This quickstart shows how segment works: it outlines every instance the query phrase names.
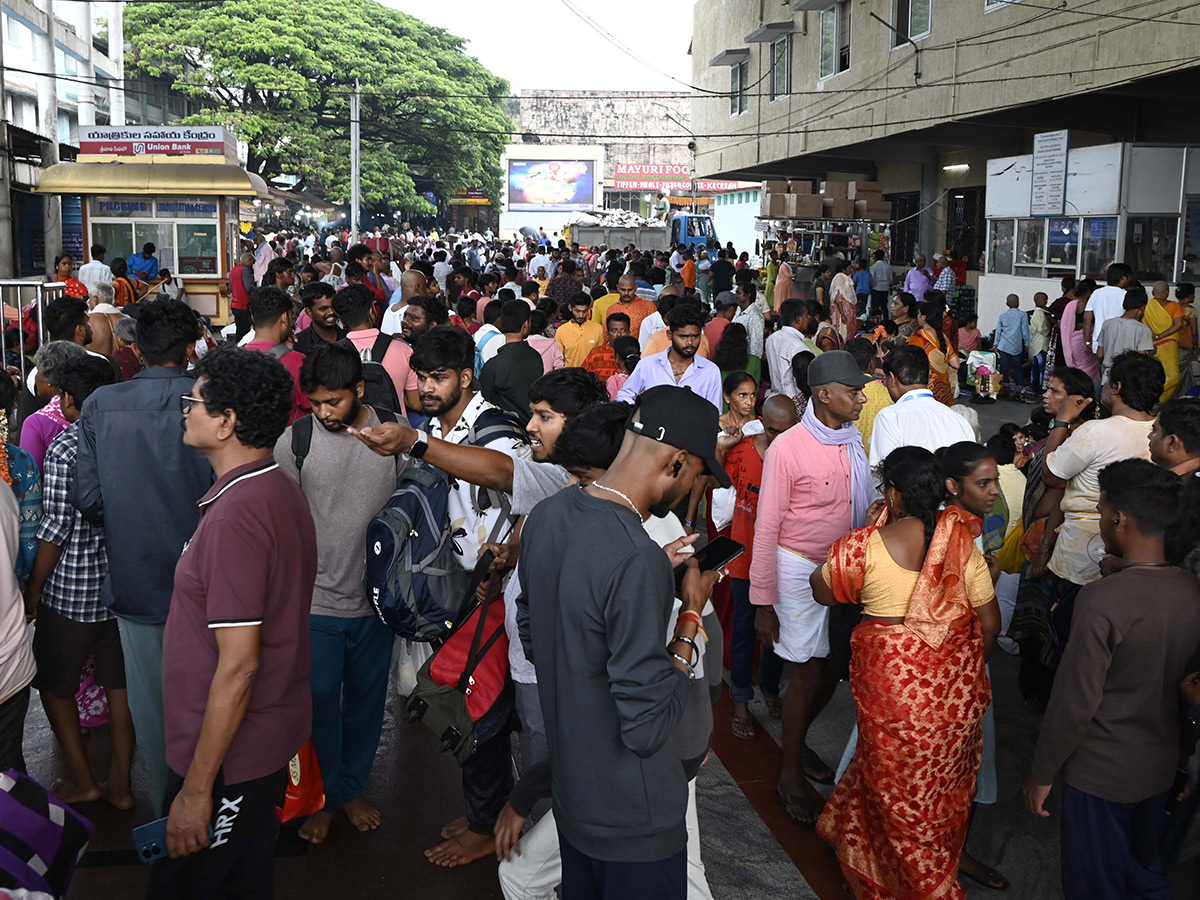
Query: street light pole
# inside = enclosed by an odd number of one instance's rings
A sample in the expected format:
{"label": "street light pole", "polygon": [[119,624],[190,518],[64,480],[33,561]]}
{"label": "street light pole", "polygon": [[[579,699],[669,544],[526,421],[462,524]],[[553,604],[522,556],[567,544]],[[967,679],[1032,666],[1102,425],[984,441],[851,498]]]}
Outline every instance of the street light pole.
{"label": "street light pole", "polygon": [[358,243],[358,227],[360,212],[360,91],[359,81],[356,77],[355,86],[355,91],[351,98],[350,107],[351,112],[350,133],[351,201],[351,214],[350,241],[351,245]]}

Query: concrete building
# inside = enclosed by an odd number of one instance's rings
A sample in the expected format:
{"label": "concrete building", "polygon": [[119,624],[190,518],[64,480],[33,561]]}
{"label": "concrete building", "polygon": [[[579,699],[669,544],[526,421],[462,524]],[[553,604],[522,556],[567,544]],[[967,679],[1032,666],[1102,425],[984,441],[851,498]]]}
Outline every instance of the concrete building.
{"label": "concrete building", "polygon": [[[969,266],[968,284],[978,287],[981,327],[990,328],[1008,290],[1016,290],[1026,303],[1061,273],[1089,274],[1087,261],[1153,255],[1154,269],[1172,281],[1190,275],[1187,191],[1200,174],[1189,175],[1187,144],[1199,144],[1200,64],[1194,52],[1200,5],[1173,0],[1131,6],[1121,0],[1098,0],[1081,6],[1002,0],[764,0],[698,0],[694,12],[693,82],[708,93],[693,93],[691,124],[697,137],[697,168],[700,178],[878,180],[892,205],[891,260],[898,270],[916,254],[955,249]],[[1060,208],[1022,204],[1016,194],[1032,190],[1034,135],[1068,130],[1058,185]],[[1082,164],[1088,148],[1119,146],[1091,154],[1112,168],[1110,204],[1072,206],[1093,175]],[[1011,252],[1018,233],[1025,235],[1026,264],[1018,264]],[[1105,245],[1079,252],[1079,235]],[[1006,164],[1024,171],[1015,185]],[[1159,210],[1173,189],[1176,200]]]}

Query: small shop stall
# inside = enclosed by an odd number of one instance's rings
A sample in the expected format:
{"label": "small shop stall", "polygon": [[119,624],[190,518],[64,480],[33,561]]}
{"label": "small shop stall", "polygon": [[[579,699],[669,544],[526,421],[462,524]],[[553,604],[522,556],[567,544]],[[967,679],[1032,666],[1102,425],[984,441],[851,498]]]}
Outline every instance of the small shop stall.
{"label": "small shop stall", "polygon": [[262,178],[237,165],[231,138],[219,127],[134,126],[81,128],[79,161],[49,166],[35,189],[40,193],[81,196],[85,258],[76,264],[89,260],[93,243],[105,246],[107,263],[140,251],[147,242],[154,243],[159,265],[182,279],[190,306],[219,323],[228,317],[227,276],[240,246],[239,203],[242,198],[268,198],[268,188]]}
{"label": "small shop stall", "polygon": [[1062,276],[1091,277],[1103,284],[1106,267],[1113,262],[1128,263],[1140,281],[1200,282],[1200,147],[1119,143],[1071,148],[1067,131],[1036,135],[1034,154],[989,160],[986,193],[988,248],[985,271],[979,282],[980,326],[985,331],[993,327],[1009,293],[1016,293],[1027,309],[1035,292],[1046,292],[1052,300],[1060,295]]}

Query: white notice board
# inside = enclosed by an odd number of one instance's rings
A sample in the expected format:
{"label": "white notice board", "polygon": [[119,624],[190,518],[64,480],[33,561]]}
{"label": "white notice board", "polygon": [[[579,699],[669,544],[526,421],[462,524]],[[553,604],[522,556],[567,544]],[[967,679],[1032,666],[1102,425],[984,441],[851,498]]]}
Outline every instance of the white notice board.
{"label": "white notice board", "polygon": [[1035,134],[1033,148],[1031,190],[1031,216],[1062,216],[1065,210],[1069,130]]}

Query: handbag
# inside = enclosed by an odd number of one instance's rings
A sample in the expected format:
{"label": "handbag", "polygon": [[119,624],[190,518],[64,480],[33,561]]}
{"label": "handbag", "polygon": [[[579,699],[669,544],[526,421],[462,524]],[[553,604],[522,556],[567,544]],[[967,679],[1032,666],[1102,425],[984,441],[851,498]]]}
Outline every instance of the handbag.
{"label": "handbag", "polygon": [[[504,604],[498,590],[500,577],[493,577],[484,598],[454,628],[417,673],[417,683],[405,705],[411,721],[422,721],[441,740],[441,750],[451,752],[462,766],[468,761],[478,744],[494,736],[508,723],[514,708],[514,691],[510,677]],[[482,555],[472,574],[467,603],[471,602],[493,563],[494,555],[489,551]]]}
{"label": "handbag", "polygon": [[28,776],[11,771],[0,772],[0,889],[26,889],[61,898],[67,891],[77,864],[86,850],[95,830],[91,823]]}

